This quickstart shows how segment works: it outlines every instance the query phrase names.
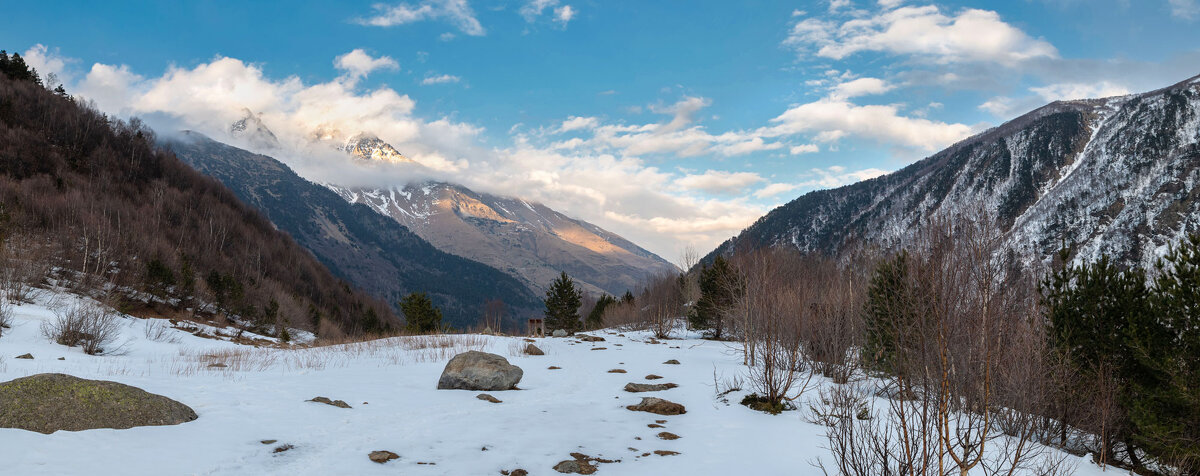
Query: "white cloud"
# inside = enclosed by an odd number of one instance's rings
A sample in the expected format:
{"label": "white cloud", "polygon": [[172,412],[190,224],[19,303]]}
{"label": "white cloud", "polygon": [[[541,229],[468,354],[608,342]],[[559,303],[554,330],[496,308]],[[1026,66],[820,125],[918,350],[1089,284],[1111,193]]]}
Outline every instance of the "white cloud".
{"label": "white cloud", "polygon": [[772,183],[754,192],[754,197],[761,199],[770,198],[785,193],[790,192],[799,188],[799,184],[783,183]]}
{"label": "white cloud", "polygon": [[476,17],[473,10],[466,0],[427,0],[419,4],[400,3],[395,5],[379,4],[374,5],[375,14],[371,17],[356,19],[359,24],[371,26],[388,27],[402,25],[429,20],[443,20],[448,22],[465,34],[473,36],[481,36],[487,33]]}
{"label": "white cloud", "polygon": [[890,105],[871,105],[859,106],[842,99],[830,97],[810,103],[795,105],[771,121],[777,125],[763,129],[762,134],[768,137],[815,132],[817,141],[832,142],[851,135],[890,144],[930,151],[938,150],[970,135],[973,129],[965,124],[948,123],[921,118],[913,118],[900,115],[897,107]]}
{"label": "white cloud", "polygon": [[997,117],[1005,117],[1010,115],[1016,109],[1013,98],[1000,96],[998,97],[994,97],[978,106],[979,109],[989,113]]}
{"label": "white cloud", "polygon": [[[44,79],[52,72],[61,83],[68,80],[66,69],[67,64],[69,60],[58,53],[57,50],[51,51],[45,46],[41,44],[36,44],[25,52],[22,56],[27,65],[37,70],[38,74]],[[51,87],[55,85],[46,85]]]}
{"label": "white cloud", "polygon": [[399,70],[399,64],[393,59],[387,56],[382,56],[378,58],[373,58],[362,49],[358,48],[335,58],[334,63],[336,68],[343,71],[349,80],[354,81],[365,77],[376,70],[385,69],[394,71]]}
{"label": "white cloud", "polygon": [[810,170],[808,176],[809,180],[797,184],[797,188],[810,188],[823,189],[834,188],[885,175],[890,172],[881,169],[873,168],[864,169],[850,172],[846,171],[845,167],[835,165],[824,169],[816,168]]}
{"label": "white cloud", "polygon": [[1126,95],[1130,93],[1129,89],[1123,86],[1106,81],[1101,81],[1094,83],[1062,83],[1030,88],[1030,90],[1046,101],[1098,98]]}
{"label": "white cloud", "polygon": [[713,135],[701,126],[695,124],[700,111],[711,104],[709,98],[686,96],[669,105],[658,104],[649,106],[652,112],[669,116],[670,120],[663,123],[639,124],[605,124],[592,117],[571,117],[550,133],[560,133],[580,130],[591,137],[574,137],[551,144],[551,148],[562,150],[588,150],[596,152],[617,152],[637,156],[648,154],[672,154],[678,157],[691,157],[709,154],[720,154],[724,156],[739,156],[755,152],[780,149],[785,145],[781,143],[768,141],[754,132],[734,131]]}
{"label": "white cloud", "polygon": [[599,126],[599,120],[594,117],[581,117],[573,116],[563,122],[559,129],[560,132],[566,132],[584,129],[592,129]]}
{"label": "white cloud", "polygon": [[548,9],[551,13],[551,19],[562,27],[565,28],[570,21],[574,18],[577,12],[571,5],[561,5],[559,0],[529,0],[519,9],[519,13],[527,23],[535,23]]}
{"label": "white cloud", "polygon": [[[676,256],[685,244],[708,250],[750,224],[767,210],[739,196],[708,197],[703,190],[736,187],[739,182],[759,181],[754,174],[688,174],[662,171],[620,147],[590,143],[568,150],[533,144],[515,127],[510,147],[484,146],[482,127],[443,118],[416,117],[416,103],[408,96],[390,88],[362,89],[343,76],[328,82],[307,83],[297,77],[273,78],[266,76],[261,66],[223,56],[192,67],[172,67],[159,77],[142,77],[125,66],[97,64],[69,89],[93,100],[107,113],[143,116],[165,136],[183,127],[238,145],[239,140],[228,135],[228,127],[247,108],[258,114],[279,139],[282,148],[268,152],[310,180],[356,186],[384,187],[431,179],[452,181],[480,191],[524,197],[609,229],[663,256]],[[685,98],[676,104],[655,107],[670,117],[662,124],[628,125],[605,124],[593,117],[572,117],[549,131],[537,131],[538,137],[565,130],[584,135],[590,142],[595,134],[620,142],[625,135],[650,134],[641,138],[629,138],[626,145],[649,149],[654,141],[702,144],[700,148],[718,153],[717,146],[758,145],[745,133],[711,135],[692,123],[709,100],[701,98]],[[420,164],[358,164],[331,147],[353,133],[372,132]],[[672,122],[682,127],[653,138],[655,130]]]}
{"label": "white cloud", "polygon": [[868,77],[864,77],[841,83],[834,87],[831,95],[846,99],[860,96],[875,95],[886,93],[895,87],[881,79]]}
{"label": "white cloud", "polygon": [[1195,0],[1168,0],[1168,4],[1170,8],[1172,16],[1189,21],[1195,19],[1200,13],[1200,4]]}
{"label": "white cloud", "polygon": [[446,74],[440,75],[430,75],[425,77],[421,82],[422,85],[431,85],[453,83],[458,83],[462,80],[458,76]]}
{"label": "white cloud", "polygon": [[803,144],[799,145],[790,147],[789,151],[791,155],[800,155],[819,152],[820,148],[817,144]]}
{"label": "white cloud", "polygon": [[739,194],[749,186],[765,181],[758,173],[744,172],[731,172],[715,170],[708,170],[701,174],[689,174],[675,181],[676,185],[687,190],[696,190],[712,194]]}
{"label": "white cloud", "polygon": [[574,18],[576,11],[569,5],[565,5],[560,7],[555,8],[554,11],[555,20],[564,27]]}
{"label": "white cloud", "polygon": [[916,60],[942,64],[960,62],[989,62],[1009,65],[1036,58],[1055,58],[1059,55],[1053,45],[1041,39],[1035,39],[1019,29],[1003,21],[996,12],[977,9],[963,9],[956,15],[946,15],[933,5],[918,7],[904,7],[883,10],[867,17],[853,17],[840,23],[810,18],[799,21],[794,25],[784,44],[806,53],[815,48],[816,56],[840,60],[860,52],[878,52],[912,57]]}

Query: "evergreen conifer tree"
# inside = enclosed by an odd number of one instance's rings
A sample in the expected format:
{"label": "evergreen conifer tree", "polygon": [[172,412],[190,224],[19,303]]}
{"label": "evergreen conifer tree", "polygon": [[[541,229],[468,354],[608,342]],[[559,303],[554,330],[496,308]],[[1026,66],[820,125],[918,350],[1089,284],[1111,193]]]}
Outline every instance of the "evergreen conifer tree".
{"label": "evergreen conifer tree", "polygon": [[586,324],[588,328],[593,329],[600,328],[603,324],[603,314],[608,306],[617,303],[616,298],[606,294],[602,294],[586,318]]}
{"label": "evergreen conifer tree", "polygon": [[562,329],[572,333],[580,327],[578,310],[581,305],[582,292],[577,289],[574,282],[566,273],[562,272],[560,277],[556,279],[547,292],[545,302],[545,318],[544,322],[547,332]]}
{"label": "evergreen conifer tree", "polygon": [[406,320],[406,330],[417,333],[426,333],[436,331],[441,327],[442,312],[435,307],[429,297],[424,292],[413,292],[400,301],[400,308]]}
{"label": "evergreen conifer tree", "polygon": [[735,271],[722,256],[716,256],[711,267],[703,266],[700,272],[699,285],[701,297],[690,311],[688,316],[689,322],[694,329],[708,329],[712,337],[716,339],[722,338],[724,327],[723,317],[734,304],[741,285]]}

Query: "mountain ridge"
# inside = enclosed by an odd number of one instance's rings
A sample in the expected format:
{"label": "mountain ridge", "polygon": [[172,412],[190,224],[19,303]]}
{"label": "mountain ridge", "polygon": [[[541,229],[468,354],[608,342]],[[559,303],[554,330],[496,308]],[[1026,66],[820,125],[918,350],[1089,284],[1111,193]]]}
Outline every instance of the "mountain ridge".
{"label": "mountain ridge", "polygon": [[541,303],[520,282],[484,264],[440,251],[400,224],[364,206],[349,203],[328,189],[304,179],[278,160],[219,142],[197,133],[184,133],[181,137],[189,140],[170,139],[166,145],[192,167],[221,181],[248,204],[258,209],[282,230],[287,232],[338,275],[395,306],[401,298],[411,292],[428,292],[446,316],[445,322],[460,327],[474,325],[482,314],[485,301],[501,298],[509,307],[509,328],[521,328],[520,318],[537,313]]}
{"label": "mountain ridge", "polygon": [[902,246],[920,225],[936,217],[948,217],[980,211],[1003,233],[1002,247],[1047,263],[1062,243],[1074,246],[1072,260],[1089,260],[1106,253],[1127,264],[1148,263],[1184,234],[1200,231],[1200,199],[1193,191],[1200,181],[1198,144],[1200,140],[1200,77],[1194,77],[1154,91],[1108,98],[1053,102],[952,145],[939,152],[892,173],[850,185],[807,193],[773,210],[708,255],[706,259],[742,248],[790,245],[804,251],[835,253],[857,242],[872,242],[887,249]]}

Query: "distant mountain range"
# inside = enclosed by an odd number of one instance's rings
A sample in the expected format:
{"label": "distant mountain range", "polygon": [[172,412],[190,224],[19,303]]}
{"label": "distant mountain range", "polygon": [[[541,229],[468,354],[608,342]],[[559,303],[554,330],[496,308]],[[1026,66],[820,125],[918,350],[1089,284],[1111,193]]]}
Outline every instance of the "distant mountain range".
{"label": "distant mountain range", "polygon": [[435,182],[385,189],[358,189],[327,185],[347,201],[364,204],[402,224],[443,251],[480,261],[518,278],[529,288],[541,294],[563,270],[590,292],[619,295],[628,290],[637,291],[638,286],[654,274],[678,272],[674,265],[619,236],[587,222],[568,217],[540,203],[476,192],[459,185]]}
{"label": "distant mountain range", "polygon": [[484,264],[439,250],[397,222],[363,205],[352,205],[330,190],[301,178],[285,165],[275,159],[221,143],[197,133],[189,132],[164,144],[180,158],[198,170],[221,181],[244,202],[254,207],[311,252],[334,273],[366,291],[395,305],[406,294],[416,291],[428,292],[445,314],[444,322],[460,327],[477,324],[487,300],[502,299],[508,307],[508,328],[522,328],[524,318],[541,313],[541,301],[523,282]]}
{"label": "distant mountain range", "polygon": [[891,174],[839,188],[808,193],[768,213],[737,236],[720,245],[707,259],[743,248],[787,246],[806,251],[835,252],[854,242],[876,243],[888,247],[903,246],[917,228],[935,218],[984,211],[1003,234],[1003,248],[1048,262],[1063,242],[1073,248],[1073,260],[1094,260],[1104,253],[1124,263],[1148,264],[1184,235],[1200,231],[1200,77],[1196,77],[1156,91],[1104,99],[1055,102],[966,140]]}

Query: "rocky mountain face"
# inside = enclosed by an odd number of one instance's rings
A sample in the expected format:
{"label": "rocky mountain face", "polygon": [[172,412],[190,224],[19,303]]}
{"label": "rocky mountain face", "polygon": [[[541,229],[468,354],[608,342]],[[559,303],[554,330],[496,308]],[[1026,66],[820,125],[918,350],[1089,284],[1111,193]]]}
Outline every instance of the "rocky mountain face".
{"label": "rocky mountain face", "polygon": [[242,118],[236,121],[230,126],[229,131],[230,135],[246,142],[248,146],[257,150],[274,150],[280,147],[279,141],[273,132],[264,124],[259,115],[244,107]]}
{"label": "rocky mountain face", "polygon": [[804,251],[836,252],[853,242],[867,242],[889,247],[903,246],[919,227],[935,218],[983,212],[1002,234],[1002,246],[1018,254],[1048,262],[1064,242],[1072,248],[1074,261],[1093,260],[1104,254],[1125,263],[1149,263],[1188,233],[1200,232],[1200,99],[1199,76],[1153,92],[1105,99],[1055,102],[969,139],[891,174],[835,189],[811,192],[773,210],[709,255],[765,246],[792,246]]}
{"label": "rocky mountain face", "polygon": [[427,292],[444,313],[444,322],[461,328],[477,323],[488,299],[501,299],[507,306],[508,328],[524,328],[523,319],[540,313],[541,303],[523,282],[484,264],[439,250],[394,220],[381,215],[364,205],[353,205],[328,189],[303,179],[277,160],[214,141],[197,133],[185,133],[182,138],[172,140],[166,144],[180,158],[198,170],[221,181],[244,202],[254,207],[311,252],[336,275],[393,305],[410,292]]}
{"label": "rocky mountain face", "polygon": [[345,152],[353,157],[364,160],[371,160],[398,163],[414,161],[408,157],[403,155],[389,144],[370,133],[361,133],[348,138],[343,145],[337,147],[337,149]]}
{"label": "rocky mountain face", "polygon": [[326,185],[349,202],[366,205],[402,224],[443,251],[482,262],[518,278],[529,288],[541,294],[563,270],[590,292],[619,295],[628,290],[636,291],[645,278],[659,273],[678,272],[674,265],[615,234],[589,223],[568,217],[541,204],[520,199],[475,192],[459,185],[432,182],[389,189],[357,189]]}

